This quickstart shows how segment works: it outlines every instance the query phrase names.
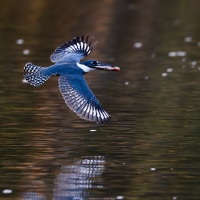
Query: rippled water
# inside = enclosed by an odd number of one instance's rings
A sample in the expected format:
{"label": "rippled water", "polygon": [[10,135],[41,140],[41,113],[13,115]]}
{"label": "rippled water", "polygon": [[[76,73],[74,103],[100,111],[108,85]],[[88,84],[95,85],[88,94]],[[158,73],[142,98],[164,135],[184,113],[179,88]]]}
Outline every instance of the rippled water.
{"label": "rippled water", "polygon": [[[0,153],[1,168],[0,179],[0,199],[42,200],[47,199],[135,199],[140,200],[170,199],[174,200],[179,199],[190,200],[199,199],[200,171],[200,160],[199,156],[200,146],[200,111],[199,102],[200,96],[199,83],[200,69],[199,56],[200,28],[198,24],[200,3],[196,1],[180,1],[172,2],[152,1],[138,1],[134,3],[130,1],[59,1],[21,0],[17,1],[0,1],[0,71],[0,82],[1,86],[0,95],[0,142],[1,146]],[[122,67],[119,73],[96,71],[85,75],[89,85],[107,112],[112,115],[112,122],[105,125],[97,125],[78,118],[65,104],[58,90],[57,77],[53,77],[40,87],[36,88],[23,82],[23,67],[25,63],[30,61],[37,65],[46,66],[50,65],[49,56],[58,45],[82,33],[88,33],[96,36],[99,41],[98,47],[89,57]]]}

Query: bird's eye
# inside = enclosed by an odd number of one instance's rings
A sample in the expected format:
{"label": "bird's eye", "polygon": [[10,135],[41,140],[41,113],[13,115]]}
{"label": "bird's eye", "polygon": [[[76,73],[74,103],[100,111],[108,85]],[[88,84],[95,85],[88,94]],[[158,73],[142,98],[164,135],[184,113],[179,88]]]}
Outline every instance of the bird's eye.
{"label": "bird's eye", "polygon": [[97,65],[99,63],[97,61],[93,61],[92,63],[93,65]]}

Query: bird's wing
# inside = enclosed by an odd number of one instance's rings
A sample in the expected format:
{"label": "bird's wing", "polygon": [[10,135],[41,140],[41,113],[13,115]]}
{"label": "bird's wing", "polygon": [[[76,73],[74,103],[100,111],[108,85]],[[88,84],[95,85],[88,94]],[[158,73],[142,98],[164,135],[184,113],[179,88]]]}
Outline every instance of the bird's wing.
{"label": "bird's wing", "polygon": [[89,35],[85,36],[83,35],[79,37],[76,37],[70,41],[67,42],[61,45],[54,51],[50,57],[50,60],[55,63],[63,63],[78,62],[83,58],[90,54],[91,52],[95,47],[97,43],[97,41],[94,41],[94,37],[90,37]]}
{"label": "bird's wing", "polygon": [[61,75],[59,78],[59,88],[62,95],[66,103],[69,107],[72,110],[79,116],[84,119],[89,121],[93,121],[100,124],[108,122],[110,118],[109,114],[104,110],[97,99],[93,93],[90,89],[82,75]]}

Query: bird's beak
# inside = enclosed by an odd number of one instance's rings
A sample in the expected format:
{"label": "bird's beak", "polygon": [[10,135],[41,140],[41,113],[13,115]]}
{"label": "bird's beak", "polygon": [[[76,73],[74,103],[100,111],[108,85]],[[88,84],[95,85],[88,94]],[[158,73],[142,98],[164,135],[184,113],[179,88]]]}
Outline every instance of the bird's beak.
{"label": "bird's beak", "polygon": [[120,71],[120,68],[116,66],[106,65],[98,65],[94,67],[95,69],[109,71],[116,71],[116,72]]}

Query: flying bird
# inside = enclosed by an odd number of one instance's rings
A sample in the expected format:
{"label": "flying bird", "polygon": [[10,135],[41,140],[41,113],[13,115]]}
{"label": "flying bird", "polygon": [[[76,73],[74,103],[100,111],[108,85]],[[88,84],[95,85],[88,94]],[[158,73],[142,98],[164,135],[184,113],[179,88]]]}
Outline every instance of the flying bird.
{"label": "flying bird", "polygon": [[48,67],[43,67],[34,65],[31,63],[27,63],[24,68],[24,77],[32,86],[38,87],[46,81],[53,75],[59,76],[58,82],[60,91],[65,101],[69,108],[75,112],[80,118],[93,122],[93,121],[99,124],[102,124],[110,121],[110,116],[103,108],[89,87],[84,78],[84,74],[90,71],[94,70],[119,71],[121,68],[93,60],[88,60],[81,62],[79,61],[90,54],[95,47],[97,43],[92,35],[92,38],[88,35],[82,35],[82,36],[73,38],[73,39],[61,45],[54,51],[50,57],[50,61],[56,63]]}

